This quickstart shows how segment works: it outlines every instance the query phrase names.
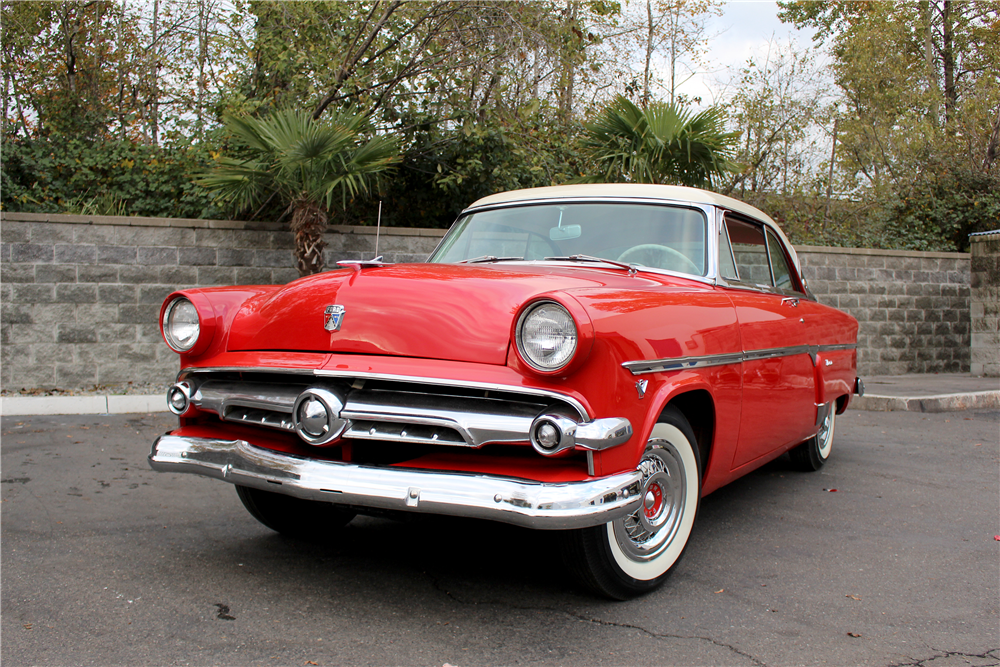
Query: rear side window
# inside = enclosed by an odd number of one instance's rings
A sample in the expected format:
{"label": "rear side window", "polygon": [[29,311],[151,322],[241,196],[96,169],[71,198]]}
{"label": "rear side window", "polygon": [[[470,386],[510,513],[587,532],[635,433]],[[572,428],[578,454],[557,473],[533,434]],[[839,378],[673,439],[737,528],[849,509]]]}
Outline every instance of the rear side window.
{"label": "rear side window", "polygon": [[765,287],[772,287],[772,283],[765,237],[761,227],[727,217],[726,225],[735,261],[739,281]]}
{"label": "rear side window", "polygon": [[727,214],[723,231],[720,235],[720,273],[723,278],[757,286],[782,290],[799,291],[796,279],[782,245],[776,234],[760,225],[737,219]]}

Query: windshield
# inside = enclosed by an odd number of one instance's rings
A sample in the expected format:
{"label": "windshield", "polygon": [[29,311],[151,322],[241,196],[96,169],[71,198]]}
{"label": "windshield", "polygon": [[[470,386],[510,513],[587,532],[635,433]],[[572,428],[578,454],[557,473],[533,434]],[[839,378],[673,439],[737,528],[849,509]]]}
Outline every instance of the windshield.
{"label": "windshield", "polygon": [[539,260],[585,255],[642,266],[702,276],[706,275],[706,217],[701,210],[668,205],[616,203],[573,203],[515,206],[476,212],[462,217],[452,228],[429,260],[434,263],[452,263],[476,259],[509,259]]}

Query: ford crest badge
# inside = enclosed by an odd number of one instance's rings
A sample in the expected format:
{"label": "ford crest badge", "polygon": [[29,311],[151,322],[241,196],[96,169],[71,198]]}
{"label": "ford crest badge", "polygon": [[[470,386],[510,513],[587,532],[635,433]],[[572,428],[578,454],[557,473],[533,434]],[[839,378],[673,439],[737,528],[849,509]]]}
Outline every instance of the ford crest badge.
{"label": "ford crest badge", "polygon": [[341,305],[330,305],[326,307],[325,312],[326,317],[324,327],[326,330],[332,332],[339,331],[345,314],[345,307]]}

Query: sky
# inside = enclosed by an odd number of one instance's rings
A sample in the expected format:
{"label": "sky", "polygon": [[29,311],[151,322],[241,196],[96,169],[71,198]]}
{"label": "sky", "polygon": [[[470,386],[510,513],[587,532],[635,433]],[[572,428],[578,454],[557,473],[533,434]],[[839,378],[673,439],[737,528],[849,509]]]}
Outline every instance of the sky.
{"label": "sky", "polygon": [[711,37],[708,58],[711,62],[711,69],[698,72],[680,87],[680,91],[692,97],[701,97],[703,107],[719,101],[717,97],[725,92],[725,85],[751,57],[765,54],[771,41],[784,45],[793,40],[802,48],[812,46],[812,29],[798,30],[793,25],[783,23],[777,18],[778,4],[768,1],[749,0],[727,2],[724,6],[722,16],[712,18],[708,27],[708,33]]}

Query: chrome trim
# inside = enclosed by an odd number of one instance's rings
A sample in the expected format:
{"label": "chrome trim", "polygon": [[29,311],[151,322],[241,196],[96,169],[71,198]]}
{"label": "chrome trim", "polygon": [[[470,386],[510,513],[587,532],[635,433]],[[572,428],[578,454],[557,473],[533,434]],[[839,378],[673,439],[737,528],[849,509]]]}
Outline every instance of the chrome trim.
{"label": "chrome trim", "polygon": [[[544,456],[552,456],[574,448],[575,444],[575,436],[579,424],[573,420],[557,414],[546,414],[540,416],[531,424],[529,433],[532,446],[536,451]],[[558,434],[558,442],[554,443],[551,447],[547,447],[540,442],[538,436],[538,430],[544,425],[550,425],[555,428]]]}
{"label": "chrome trim", "polygon": [[651,360],[641,360],[625,362],[621,365],[634,375],[700,368],[742,363],[743,359],[743,353],[730,353],[692,357],[685,357]]}
{"label": "chrome trim", "polygon": [[578,425],[576,432],[576,447],[587,450],[600,451],[615,447],[626,442],[633,434],[631,423],[626,418],[605,418]]}
{"label": "chrome trim", "polygon": [[[311,445],[317,446],[332,445],[349,426],[349,422],[343,414],[345,406],[343,397],[337,392],[321,387],[309,387],[296,398],[292,413],[295,432],[302,440]],[[325,415],[322,434],[317,435],[309,432],[305,423],[308,419],[308,414],[304,417],[302,413],[303,408],[307,401],[312,401],[320,404]]]}
{"label": "chrome trim", "polygon": [[761,360],[801,354],[808,354],[811,358],[814,366],[818,363],[817,354],[821,352],[856,349],[856,343],[847,343],[843,344],[815,345],[794,346],[693,357],[682,357],[652,360],[636,360],[622,363],[622,367],[636,375],[735,364],[747,361]]}
{"label": "chrome trim", "polygon": [[856,349],[856,344],[848,343],[844,344],[834,344],[820,345],[816,346],[818,352],[820,352],[850,350]]}
{"label": "chrome trim", "polygon": [[802,345],[798,346],[793,346],[747,351],[743,352],[743,361],[752,361],[776,358],[787,356],[795,356],[801,354],[810,354],[812,351],[812,347],[807,345]]}
{"label": "chrome trim", "polygon": [[854,391],[853,393],[860,397],[863,397],[865,393],[865,386],[863,381],[860,377],[856,377],[855,382]]}
{"label": "chrome trim", "polygon": [[148,459],[151,467],[158,472],[179,472],[197,474],[233,483],[302,498],[362,507],[431,513],[492,520],[538,529],[572,529],[600,525],[631,513],[640,506],[641,473],[633,471],[581,482],[544,483],[480,474],[375,467],[349,463],[305,459],[256,447],[243,440],[225,440],[163,435],[155,441]]}
{"label": "chrome trim", "polygon": [[[179,382],[169,387],[166,398],[168,410],[178,416],[182,415],[189,409],[191,402],[191,388],[189,383],[185,382]],[[176,409],[171,400],[171,396],[175,391],[179,391],[184,396],[185,400],[183,409]]]}
{"label": "chrome trim", "polygon": [[428,385],[478,389],[536,396],[557,400],[569,404],[578,414],[583,421],[587,421],[591,418],[583,405],[575,398],[553,391],[538,388],[419,376],[411,376],[383,373],[266,367],[187,367],[178,372],[177,381],[183,380],[188,374],[233,372],[244,373],[290,374],[327,378],[373,379]]}
{"label": "chrome trim", "polygon": [[[444,427],[458,432],[462,439],[461,445],[476,447],[489,443],[526,442],[531,422],[539,412],[538,404],[519,403],[514,401],[496,401],[496,411],[488,411],[491,399],[453,397],[418,394],[365,391],[355,390],[349,394],[341,416],[352,421],[384,422]],[[344,437],[359,437],[363,439],[380,439],[377,434],[358,434],[353,430]],[[437,444],[452,444],[441,441]]]}

